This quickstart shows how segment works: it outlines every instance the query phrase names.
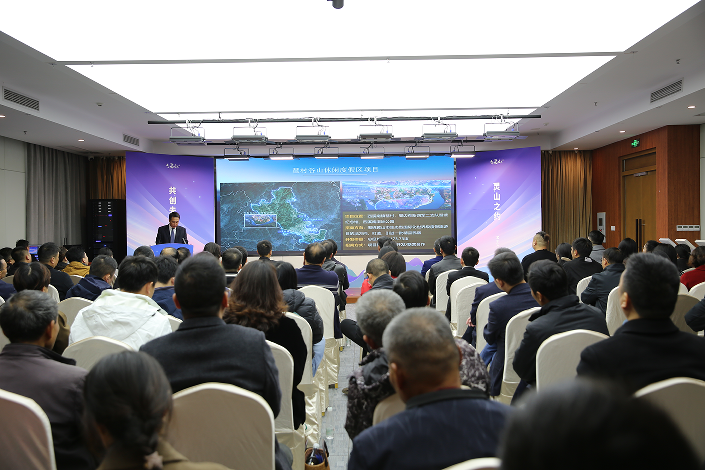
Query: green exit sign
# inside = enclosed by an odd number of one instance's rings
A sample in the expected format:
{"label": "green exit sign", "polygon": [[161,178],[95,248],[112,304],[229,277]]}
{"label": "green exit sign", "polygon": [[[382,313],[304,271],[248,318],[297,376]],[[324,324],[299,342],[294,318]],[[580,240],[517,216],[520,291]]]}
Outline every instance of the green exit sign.
{"label": "green exit sign", "polygon": [[638,147],[640,143],[641,142],[637,139],[634,139],[631,143],[630,145],[634,148]]}

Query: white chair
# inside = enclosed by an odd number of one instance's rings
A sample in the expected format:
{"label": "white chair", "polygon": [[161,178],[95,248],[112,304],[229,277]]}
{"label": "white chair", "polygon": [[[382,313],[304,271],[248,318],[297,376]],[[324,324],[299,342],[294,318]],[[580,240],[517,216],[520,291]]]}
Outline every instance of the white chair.
{"label": "white chair", "polygon": [[425,280],[428,282],[430,274],[430,269],[428,270],[427,271],[425,275]]}
{"label": "white chair", "polygon": [[373,426],[405,410],[405,403],[403,402],[398,394],[394,393],[377,404],[374,410],[373,419]]}
{"label": "white chair", "polygon": [[167,315],[167,318],[171,327],[172,331],[173,332],[177,330],[183,321],[171,315]]}
{"label": "white chair", "polygon": [[273,412],[265,400],[257,394],[233,385],[217,383],[205,383],[180,391],[174,395],[172,416],[166,436],[169,442],[192,461],[207,461],[221,464],[235,470],[248,470],[253,469],[274,470],[274,445],[275,433]]}
{"label": "white chair", "polygon": [[285,316],[295,321],[301,332],[302,337],[306,345],[307,353],[307,366],[304,370],[300,384],[309,384],[313,383],[312,372],[312,329],[307,321],[296,313],[285,312]]}
{"label": "white chair", "polygon": [[106,356],[124,351],[129,351],[133,350],[129,345],[111,338],[102,336],[93,336],[71,344],[64,350],[63,356],[76,360],[77,366],[87,370],[89,370],[102,358]]}
{"label": "white chair", "polygon": [[615,332],[624,322],[626,318],[622,309],[621,308],[619,300],[619,287],[615,287],[608,296],[608,299],[606,313],[606,322],[610,336],[613,336]]}
{"label": "white chair", "polygon": [[580,353],[587,347],[609,336],[594,331],[579,329],[553,335],[544,341],[539,348],[536,355],[536,386],[538,390],[565,380],[573,378],[577,375],[576,369],[580,361]]}
{"label": "white chair", "polygon": [[54,286],[50,284],[48,287],[48,292],[51,297],[58,303],[60,302],[60,297],[58,291]]}
{"label": "white chair", "polygon": [[490,303],[502,296],[507,295],[504,291],[499,293],[494,294],[482,300],[478,306],[476,314],[476,350],[481,353],[486,345],[483,332],[488,320]]}
{"label": "white chair", "polygon": [[1,280],[7,283],[12,285],[13,283],[14,275],[9,275],[11,276],[7,276]]}
{"label": "white chair", "polygon": [[692,287],[688,293],[692,296],[699,300],[702,300],[705,296],[705,282],[703,282]]}
{"label": "white chair", "polygon": [[[450,316],[451,328],[455,335],[460,328],[458,312],[460,307],[458,303],[458,295],[461,290],[468,286],[479,285],[483,285],[487,283],[483,280],[472,276],[467,276],[458,279],[452,283],[449,296],[450,304],[450,312],[448,312]],[[470,305],[467,305],[467,293],[461,301],[462,305],[467,308],[468,315],[474,296],[474,289],[473,291],[473,296],[470,300]],[[445,310],[442,311],[446,314]]]}
{"label": "white chair", "polygon": [[[330,384],[338,388],[338,376],[340,356],[340,352],[337,341],[334,336],[335,298],[330,290],[317,286],[310,285],[299,289],[305,296],[313,299],[316,303],[317,309],[323,320],[324,325],[325,353],[324,359],[319,366],[319,370],[325,369],[327,377],[325,385],[326,389],[321,395],[325,395],[323,403],[325,410],[328,402],[327,388]],[[316,377],[319,377],[317,372]]]}
{"label": "white chair", "polygon": [[688,294],[689,292],[688,288],[683,284],[681,283],[679,286],[679,294]]}
{"label": "white chair", "polygon": [[447,279],[450,274],[453,270],[443,272],[436,277],[435,292],[435,300],[436,310],[437,310],[445,314],[449,297],[447,291]]}
{"label": "white chair", "polygon": [[0,298],[0,306],[2,306],[5,302],[5,301],[1,296]]}
{"label": "white chair", "polygon": [[503,376],[499,400],[505,403],[510,404],[515,391],[521,379],[513,368],[513,361],[515,354],[522,340],[531,315],[539,310],[542,307],[535,307],[523,311],[517,314],[509,320],[506,327],[505,342],[505,352]]}
{"label": "white chair", "polygon": [[79,311],[84,308],[91,305],[93,301],[78,297],[71,297],[60,302],[58,307],[60,311],[64,313],[67,319],[67,326],[70,328],[74,321]]}
{"label": "white chair", "polygon": [[592,278],[592,276],[588,276],[580,280],[577,285],[576,294],[577,295],[580,302],[582,302],[581,297],[582,292],[585,290]]}
{"label": "white chair", "polygon": [[75,275],[71,275],[68,277],[70,277],[74,285],[78,284],[83,277],[81,276]]}
{"label": "white chair", "polygon": [[42,408],[32,399],[6,391],[0,389],[0,414],[3,418],[4,425],[0,427],[0,467],[10,469],[37,470],[55,470],[56,467],[50,423]]}
{"label": "white chair", "polygon": [[454,465],[450,467],[445,467],[447,468],[443,470],[493,470],[500,469],[501,464],[501,460],[497,458],[491,457],[484,458],[473,459],[463,462]]}
{"label": "white chair", "polygon": [[[451,299],[453,299],[451,305],[451,325],[454,321],[457,325],[456,336],[461,338],[467,328],[467,321],[470,316],[476,290],[480,286],[488,284],[483,280],[471,277],[465,278],[474,281],[466,283],[454,294],[453,289],[456,283],[462,280],[457,281],[451,285]],[[454,302],[455,308],[452,307]],[[455,318],[453,315],[455,312]]]}
{"label": "white chair", "polygon": [[645,399],[664,410],[673,420],[690,442],[701,462],[705,461],[705,402],[705,382],[696,379],[679,377],[665,380],[647,386],[636,392],[635,396]]}
{"label": "white chair", "polygon": [[679,294],[674,310],[670,317],[673,322],[681,331],[696,334],[685,322],[685,316],[695,305],[699,303],[699,300],[687,294]]}

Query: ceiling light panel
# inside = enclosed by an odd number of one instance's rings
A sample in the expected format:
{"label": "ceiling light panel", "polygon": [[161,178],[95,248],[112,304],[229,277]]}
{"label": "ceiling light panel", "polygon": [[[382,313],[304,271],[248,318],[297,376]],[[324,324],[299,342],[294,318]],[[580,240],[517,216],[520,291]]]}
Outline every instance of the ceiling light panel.
{"label": "ceiling light panel", "polygon": [[[404,0],[403,5],[398,2],[371,0],[348,1],[343,9],[335,10],[324,0],[293,1],[289,0],[249,1],[216,0],[195,4],[191,1],[174,0],[167,3],[124,0],[119,3],[75,0],[68,9],[63,2],[30,2],[4,2],[0,30],[57,60],[124,60],[368,56],[449,54],[480,54],[615,51],[625,50],[697,2],[693,0],[673,0],[666,2],[629,0],[580,2],[507,0],[501,3],[491,2]],[[361,25],[369,24],[371,13],[376,18],[394,18],[394,24],[422,28],[423,34],[406,35],[402,41],[393,35],[361,34]],[[86,25],[99,26],[107,24],[130,24],[121,34],[104,34],[85,39]],[[567,25],[574,31],[591,31],[597,26],[611,34],[564,34],[556,41],[555,28],[536,28],[535,25]],[[32,17],[32,29],[15,19]],[[315,40],[304,40],[305,33],[315,31]]]}

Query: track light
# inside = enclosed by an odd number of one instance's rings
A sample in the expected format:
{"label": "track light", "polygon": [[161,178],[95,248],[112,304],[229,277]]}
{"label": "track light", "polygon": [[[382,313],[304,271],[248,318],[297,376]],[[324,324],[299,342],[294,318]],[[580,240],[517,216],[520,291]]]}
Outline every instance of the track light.
{"label": "track light", "polygon": [[335,9],[339,9],[343,8],[344,4],[344,0],[330,0],[328,1],[332,1],[333,6]]}

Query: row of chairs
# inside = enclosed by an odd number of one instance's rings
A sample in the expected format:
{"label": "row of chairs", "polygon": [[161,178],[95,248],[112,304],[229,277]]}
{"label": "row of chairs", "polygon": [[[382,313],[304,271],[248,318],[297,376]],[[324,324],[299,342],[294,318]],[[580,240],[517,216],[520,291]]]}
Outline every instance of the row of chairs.
{"label": "row of chairs", "polygon": [[[69,275],[74,285],[78,284],[83,277],[82,276],[74,275]],[[9,284],[13,284],[14,275],[10,275],[12,276],[7,276],[1,280]]]}

